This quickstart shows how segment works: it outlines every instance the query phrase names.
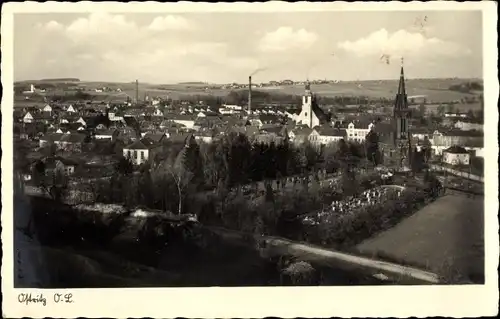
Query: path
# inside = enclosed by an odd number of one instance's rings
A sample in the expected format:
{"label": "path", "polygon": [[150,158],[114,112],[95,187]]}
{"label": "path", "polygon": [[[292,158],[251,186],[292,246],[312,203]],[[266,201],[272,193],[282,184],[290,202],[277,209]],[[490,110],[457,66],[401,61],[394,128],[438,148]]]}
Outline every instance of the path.
{"label": "path", "polygon": [[480,197],[475,199],[460,195],[446,195],[433,202],[392,228],[374,237],[363,242],[357,246],[357,250],[364,255],[373,255],[380,254],[392,259],[401,260],[408,264],[420,265],[442,275],[448,276],[452,270],[452,276],[461,275],[465,281],[481,281],[484,276],[484,198]]}
{"label": "path", "polygon": [[252,234],[229,230],[224,228],[214,227],[205,227],[228,239],[240,239],[246,236],[252,236],[259,240],[263,240],[266,244],[265,253],[271,256],[292,255],[304,261],[319,263],[336,268],[352,271],[357,271],[370,274],[375,277],[382,274],[393,280],[408,283],[433,284],[439,283],[438,275],[415,268],[353,255],[324,248],[309,244],[293,242],[287,239],[273,236],[260,236]]}

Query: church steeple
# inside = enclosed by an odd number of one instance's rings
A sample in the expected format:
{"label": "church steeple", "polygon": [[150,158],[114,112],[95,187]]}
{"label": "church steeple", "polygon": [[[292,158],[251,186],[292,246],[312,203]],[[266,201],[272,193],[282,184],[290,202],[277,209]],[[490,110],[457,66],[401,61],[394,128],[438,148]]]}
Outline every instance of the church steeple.
{"label": "church steeple", "polygon": [[307,78],[305,85],[305,92],[306,96],[312,95],[311,94],[310,83],[308,79]]}
{"label": "church steeple", "polygon": [[399,151],[399,157],[405,160],[405,165],[409,165],[411,157],[411,135],[409,131],[409,123],[411,115],[410,110],[408,107],[407,95],[405,85],[403,58],[401,60],[401,69],[398,90],[395,100],[394,109],[394,145]]}
{"label": "church steeple", "polygon": [[406,93],[405,85],[404,68],[403,63],[404,61],[402,57],[401,60],[401,67],[399,85],[397,95],[396,94],[395,107],[394,105],[395,110],[407,110],[408,108],[407,94]]}

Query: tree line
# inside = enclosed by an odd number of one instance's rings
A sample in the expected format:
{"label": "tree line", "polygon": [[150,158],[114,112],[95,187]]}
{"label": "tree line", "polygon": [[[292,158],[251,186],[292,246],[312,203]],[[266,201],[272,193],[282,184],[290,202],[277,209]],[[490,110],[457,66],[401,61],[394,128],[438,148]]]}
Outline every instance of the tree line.
{"label": "tree line", "polygon": [[111,180],[95,184],[93,190],[98,196],[98,201],[113,203],[125,203],[129,206],[145,205],[149,208],[181,213],[189,210],[189,205],[193,203],[193,196],[201,193],[214,192],[222,197],[233,190],[240,192],[244,185],[254,186],[259,182],[269,180],[280,180],[293,176],[307,176],[321,172],[333,173],[342,170],[345,174],[346,192],[350,192],[347,186],[354,177],[354,170],[363,163],[380,164],[377,135],[373,133],[369,134],[365,144],[342,141],[319,147],[307,142],[300,145],[295,145],[288,142],[267,144],[250,141],[246,135],[234,133],[210,144],[198,143],[192,137],[182,146],[171,145],[164,152],[159,154],[150,162],[135,169],[129,159],[121,157],[117,164]]}

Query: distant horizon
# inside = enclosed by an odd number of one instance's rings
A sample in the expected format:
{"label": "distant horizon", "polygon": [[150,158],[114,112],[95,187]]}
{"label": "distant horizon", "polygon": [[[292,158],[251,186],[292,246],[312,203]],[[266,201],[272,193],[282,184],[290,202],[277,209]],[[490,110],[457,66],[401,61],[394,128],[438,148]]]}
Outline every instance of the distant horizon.
{"label": "distant horizon", "polygon": [[[294,80],[290,79],[270,80],[265,82],[259,81],[252,81],[253,84],[268,83],[272,81],[282,81],[291,80],[295,82],[316,81],[316,80],[329,81],[338,81],[342,83],[355,83],[366,82],[389,81],[399,81],[399,72],[398,76],[393,78],[377,79],[351,80],[340,80],[315,78],[315,79]],[[249,83],[247,82],[234,82],[220,83],[200,81],[187,81],[172,83],[166,83],[142,82],[138,79],[140,85],[148,84],[149,85],[175,85],[194,84],[217,85],[239,84],[244,85]],[[407,77],[405,73],[405,81],[420,80],[447,80],[451,79],[462,80],[471,80],[484,81],[483,78],[477,77],[433,77],[415,78]],[[94,80],[83,79],[79,79],[74,83],[99,83],[122,84],[134,84],[136,80],[126,81],[120,81]],[[57,78],[29,79],[30,80],[18,80],[14,81],[14,84],[34,82],[40,82],[49,81],[58,82],[59,79],[78,79],[73,77],[59,77]]]}

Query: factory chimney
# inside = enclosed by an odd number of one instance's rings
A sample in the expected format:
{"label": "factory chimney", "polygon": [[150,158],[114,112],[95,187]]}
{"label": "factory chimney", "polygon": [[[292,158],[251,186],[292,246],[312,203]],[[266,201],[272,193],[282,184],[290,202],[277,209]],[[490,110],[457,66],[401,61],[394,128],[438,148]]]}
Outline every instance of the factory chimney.
{"label": "factory chimney", "polygon": [[136,82],[136,90],[135,94],[136,92],[135,97],[136,103],[139,103],[139,83],[137,79]]}
{"label": "factory chimney", "polygon": [[252,78],[253,77],[249,76],[249,82],[248,99],[248,115],[252,114],[251,113],[252,94]]}

